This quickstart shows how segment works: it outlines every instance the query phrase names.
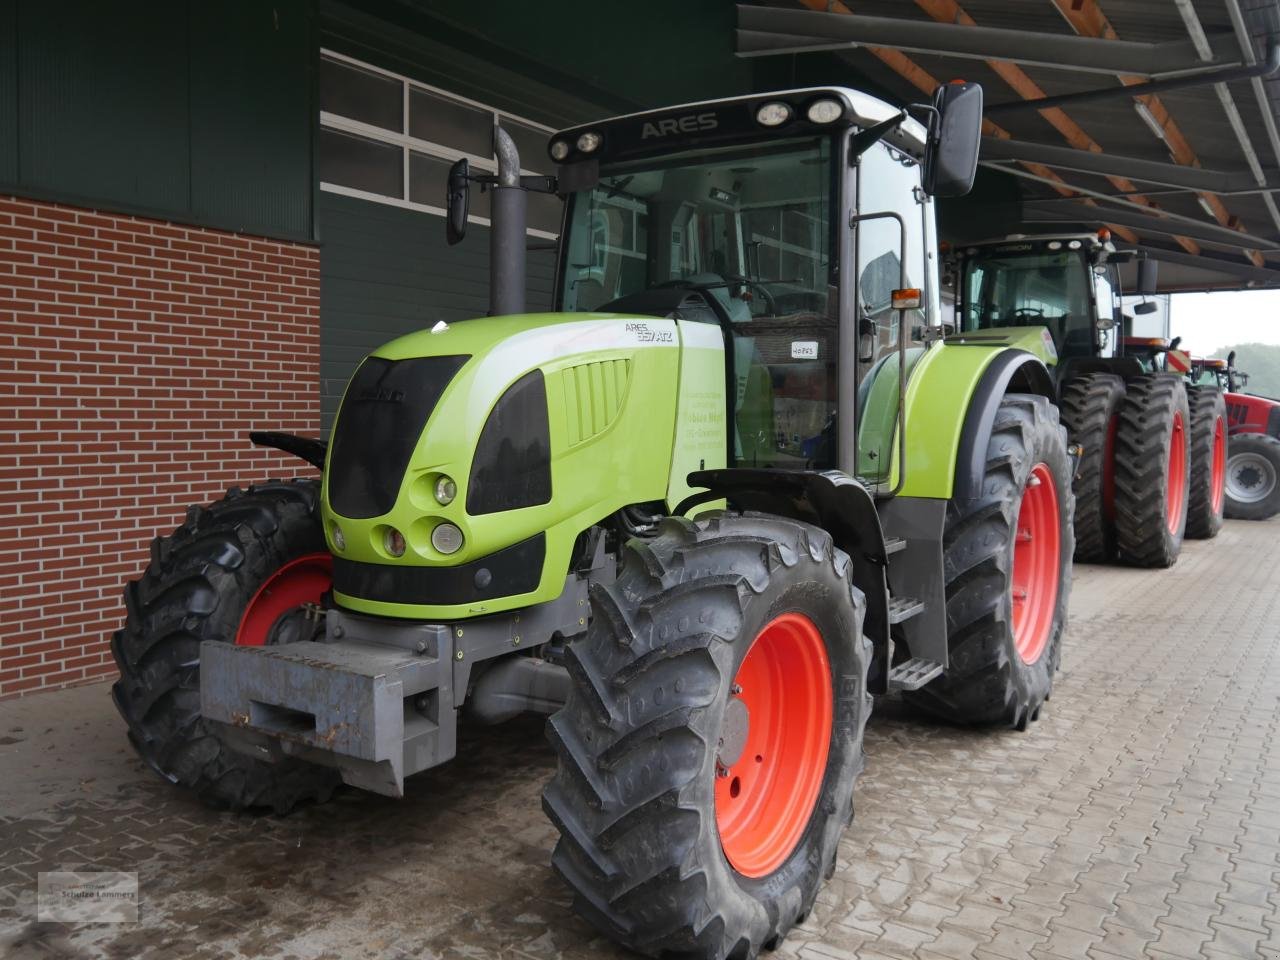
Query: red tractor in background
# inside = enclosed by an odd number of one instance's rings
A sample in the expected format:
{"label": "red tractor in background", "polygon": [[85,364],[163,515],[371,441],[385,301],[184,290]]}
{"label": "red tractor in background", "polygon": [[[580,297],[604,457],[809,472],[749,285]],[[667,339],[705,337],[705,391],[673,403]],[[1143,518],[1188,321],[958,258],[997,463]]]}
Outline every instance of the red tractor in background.
{"label": "red tractor in background", "polygon": [[[1221,397],[1226,435],[1221,437],[1215,418],[1211,487],[1222,502],[1222,514],[1232,519],[1266,520],[1280,513],[1280,400],[1240,393],[1249,376],[1235,368],[1235,351],[1226,358],[1194,358],[1178,348],[1181,337],[1168,341],[1161,338],[1125,337],[1125,354],[1140,358],[1146,368],[1187,378],[1189,402],[1194,410],[1198,402],[1206,406],[1215,402],[1211,397]],[[1196,468],[1193,459],[1192,486],[1197,489]],[[1198,436],[1192,438],[1193,446],[1204,439]]]}
{"label": "red tractor in background", "polygon": [[1229,431],[1225,472],[1226,516],[1239,519],[1266,520],[1280,512],[1280,400],[1241,393],[1249,375],[1235,369],[1235,354],[1233,350],[1226,359],[1192,359],[1189,375],[1191,384],[1213,385],[1224,393]]}

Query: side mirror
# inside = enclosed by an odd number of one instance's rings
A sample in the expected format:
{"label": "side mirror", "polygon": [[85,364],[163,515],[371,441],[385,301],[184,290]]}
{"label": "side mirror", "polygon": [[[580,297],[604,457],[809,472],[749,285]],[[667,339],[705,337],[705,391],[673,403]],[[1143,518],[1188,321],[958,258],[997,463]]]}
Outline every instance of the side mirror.
{"label": "side mirror", "polygon": [[1157,292],[1158,282],[1158,261],[1148,258],[1137,260],[1137,278],[1136,293],[1144,295],[1152,295]]}
{"label": "side mirror", "polygon": [[1153,313],[1158,310],[1158,304],[1152,301],[1145,301],[1133,306],[1133,313],[1140,315],[1145,315]]}
{"label": "side mirror", "polygon": [[943,198],[965,196],[972,187],[978,163],[983,107],[982,87],[976,83],[950,83],[938,87],[933,98],[933,107],[938,112],[932,123],[924,164],[924,188],[930,195]]}
{"label": "side mirror", "polygon": [[446,237],[449,245],[455,245],[465,237],[468,222],[470,181],[469,174],[469,165],[467,159],[463,158],[455,162],[450,168],[447,181],[446,198]]}

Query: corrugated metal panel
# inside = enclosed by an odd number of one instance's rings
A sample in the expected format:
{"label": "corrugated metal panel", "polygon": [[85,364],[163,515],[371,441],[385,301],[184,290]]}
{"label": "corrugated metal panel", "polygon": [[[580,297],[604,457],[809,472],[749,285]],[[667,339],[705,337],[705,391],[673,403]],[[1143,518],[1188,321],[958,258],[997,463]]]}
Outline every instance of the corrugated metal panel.
{"label": "corrugated metal panel", "polygon": [[[345,385],[360,359],[378,346],[406,333],[432,326],[438,321],[457,322],[486,314],[488,306],[488,230],[472,224],[464,242],[452,248],[446,244],[442,217],[324,192],[318,208],[323,242],[321,250],[321,395],[323,431],[329,430]],[[529,253],[527,306],[530,311],[550,310],[554,272],[554,251],[539,250]]]}
{"label": "corrugated metal panel", "polygon": [[39,0],[22,0],[18,3],[20,180],[23,185],[69,195],[91,197],[135,207],[180,211],[188,207],[189,182],[187,4],[145,3],[145,15],[122,15],[117,5],[81,0],[50,3]]}
{"label": "corrugated metal panel", "polygon": [[0,4],[0,182],[11,182],[17,179],[18,152],[17,147],[17,107],[18,89],[17,85],[16,6],[10,3]]}
{"label": "corrugated metal panel", "polygon": [[218,4],[195,3],[192,8],[191,35],[191,214],[196,218],[252,233],[284,233],[304,237],[311,233],[312,184],[310,158],[314,111],[312,92],[313,54],[310,0],[276,0],[268,5],[256,0],[222,0]]}

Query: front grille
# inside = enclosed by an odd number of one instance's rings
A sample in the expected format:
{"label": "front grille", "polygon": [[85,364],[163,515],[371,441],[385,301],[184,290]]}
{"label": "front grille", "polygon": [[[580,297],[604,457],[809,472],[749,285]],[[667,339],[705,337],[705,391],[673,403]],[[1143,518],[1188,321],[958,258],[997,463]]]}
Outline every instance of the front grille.
{"label": "front grille", "polygon": [[465,356],[436,356],[395,361],[368,356],[350,382],[335,425],[329,465],[328,492],[331,505],[339,515],[355,519],[383,516],[393,507],[408,464],[426,423],[446,387],[469,357]]}
{"label": "front grille", "polygon": [[428,605],[451,605],[471,603],[532,592],[539,586],[545,555],[545,534],[540,534],[468,563],[450,567],[431,567],[357,562],[338,557],[334,558],[334,589],[343,595],[377,602]]}

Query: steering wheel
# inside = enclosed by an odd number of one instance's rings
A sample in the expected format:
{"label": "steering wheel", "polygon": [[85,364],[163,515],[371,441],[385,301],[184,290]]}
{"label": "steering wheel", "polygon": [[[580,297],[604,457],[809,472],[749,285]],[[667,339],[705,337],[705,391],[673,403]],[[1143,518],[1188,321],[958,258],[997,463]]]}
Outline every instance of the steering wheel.
{"label": "steering wheel", "polygon": [[1045,314],[1043,309],[1037,308],[1019,307],[1014,310],[1012,316],[1015,321],[1038,321],[1044,319]]}
{"label": "steering wheel", "polygon": [[777,307],[776,300],[768,289],[762,284],[749,278],[731,274],[718,274],[724,278],[723,282],[703,283],[680,278],[666,281],[653,285],[654,288],[662,288],[683,287],[696,290],[708,290],[722,287],[726,289],[735,284],[745,285],[759,292],[769,315],[777,315]]}

